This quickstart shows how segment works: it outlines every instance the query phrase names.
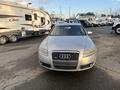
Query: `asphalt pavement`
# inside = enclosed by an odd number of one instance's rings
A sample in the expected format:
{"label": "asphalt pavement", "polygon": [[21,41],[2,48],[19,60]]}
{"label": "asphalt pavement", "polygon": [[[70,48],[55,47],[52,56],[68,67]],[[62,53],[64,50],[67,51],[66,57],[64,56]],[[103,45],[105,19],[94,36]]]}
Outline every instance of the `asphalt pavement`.
{"label": "asphalt pavement", "polygon": [[114,35],[116,34],[111,34],[111,28],[110,26],[107,26],[103,27],[96,27],[86,29],[93,32],[93,35],[89,35],[95,43],[97,47],[97,62],[94,68],[86,71],[78,72],[60,72],[50,71],[43,68],[39,65],[38,60],[38,53],[37,55],[39,45],[45,37],[46,36],[34,37],[20,40],[19,42],[15,43],[10,43],[5,45],[1,45],[0,48],[0,90],[119,90],[120,88],[120,47],[119,49],[120,43],[120,36]]}

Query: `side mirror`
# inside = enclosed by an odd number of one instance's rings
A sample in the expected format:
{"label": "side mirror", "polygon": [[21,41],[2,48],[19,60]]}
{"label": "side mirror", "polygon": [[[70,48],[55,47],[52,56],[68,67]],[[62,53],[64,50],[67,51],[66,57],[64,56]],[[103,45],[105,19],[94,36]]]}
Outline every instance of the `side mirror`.
{"label": "side mirror", "polygon": [[93,33],[94,32],[88,31],[88,35],[92,35]]}

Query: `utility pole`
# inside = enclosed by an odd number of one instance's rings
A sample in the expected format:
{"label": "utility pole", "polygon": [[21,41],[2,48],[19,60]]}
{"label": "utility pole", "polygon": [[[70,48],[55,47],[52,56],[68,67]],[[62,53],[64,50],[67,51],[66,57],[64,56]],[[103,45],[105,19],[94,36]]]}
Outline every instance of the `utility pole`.
{"label": "utility pole", "polygon": [[62,10],[60,5],[60,17],[62,21]]}
{"label": "utility pole", "polygon": [[69,7],[69,20],[71,17],[71,7]]}
{"label": "utility pole", "polygon": [[110,17],[112,14],[112,9],[110,7]]}

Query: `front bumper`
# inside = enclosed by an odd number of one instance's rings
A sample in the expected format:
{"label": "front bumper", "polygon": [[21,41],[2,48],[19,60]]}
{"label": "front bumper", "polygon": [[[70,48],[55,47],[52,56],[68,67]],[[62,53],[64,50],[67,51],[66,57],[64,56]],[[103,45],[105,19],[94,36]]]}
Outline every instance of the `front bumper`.
{"label": "front bumper", "polygon": [[76,66],[73,70],[73,66],[69,67],[65,68],[67,67],[61,67],[63,68],[60,67],[59,69],[55,67],[54,63],[53,65],[53,60],[51,58],[53,57],[49,56],[47,57],[41,54],[39,54],[39,61],[40,65],[47,69],[57,71],[64,71],[73,72],[78,71],[82,71],[90,69],[95,65],[96,61],[96,55],[95,54],[86,58],[90,59],[86,62],[82,63],[82,56],[80,56]]}
{"label": "front bumper", "polygon": [[82,69],[76,69],[78,68],[74,69],[59,69],[53,68],[48,64],[46,65],[48,65],[47,67],[44,63],[44,66],[42,62],[40,62],[40,65],[45,68],[49,70],[58,71],[73,72],[82,71],[90,69],[94,67],[95,63],[93,63],[86,65],[80,67],[85,67]]}

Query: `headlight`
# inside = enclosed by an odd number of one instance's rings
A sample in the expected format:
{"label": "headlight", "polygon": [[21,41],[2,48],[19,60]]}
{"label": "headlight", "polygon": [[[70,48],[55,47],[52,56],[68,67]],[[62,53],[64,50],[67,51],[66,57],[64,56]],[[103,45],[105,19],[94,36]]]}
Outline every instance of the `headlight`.
{"label": "headlight", "polygon": [[46,56],[48,56],[48,50],[44,48],[40,48],[40,53]]}
{"label": "headlight", "polygon": [[88,57],[94,54],[96,54],[96,50],[94,49],[90,49],[92,50],[85,50],[83,54],[83,57]]}
{"label": "headlight", "polygon": [[81,61],[81,65],[86,65],[92,63],[94,63],[96,59],[96,55],[93,54],[96,54],[96,50],[94,49],[90,50],[88,50],[84,51],[82,60]]}

